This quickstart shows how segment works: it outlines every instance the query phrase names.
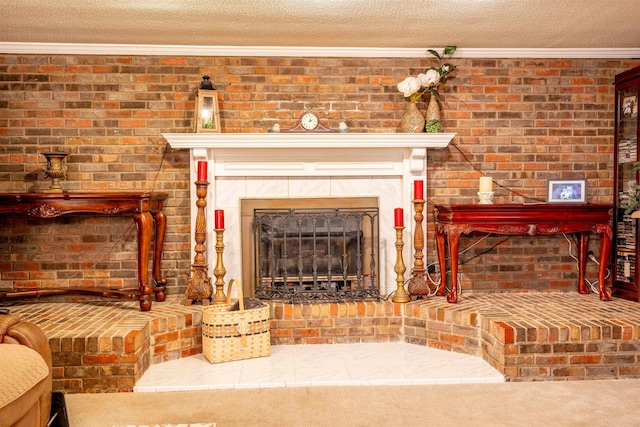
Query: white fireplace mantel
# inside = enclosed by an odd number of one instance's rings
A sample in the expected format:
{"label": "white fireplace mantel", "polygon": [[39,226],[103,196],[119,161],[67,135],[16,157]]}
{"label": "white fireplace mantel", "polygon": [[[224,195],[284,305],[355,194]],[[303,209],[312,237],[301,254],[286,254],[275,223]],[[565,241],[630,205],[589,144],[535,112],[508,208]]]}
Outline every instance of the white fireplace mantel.
{"label": "white fireplace mantel", "polygon": [[[404,207],[404,220],[409,234],[414,232],[412,195],[414,180],[426,180],[427,160],[427,149],[446,148],[455,135],[451,133],[198,133],[162,134],[172,148],[190,149],[190,181],[196,181],[199,161],[208,164],[208,197],[205,213],[206,218],[213,218],[215,209],[225,210],[225,265],[228,277],[249,280],[241,277],[241,230],[240,205],[243,198],[306,198],[378,197],[380,213],[380,240],[381,294],[387,294],[397,287],[395,274],[396,238],[395,229],[388,224],[394,224],[394,207]],[[215,251],[207,250],[208,266],[212,266],[216,263]],[[412,255],[412,245],[408,244],[404,248],[404,258],[408,263]],[[191,215],[193,243],[197,209],[192,209]],[[194,185],[191,190],[191,206],[196,206],[197,196]],[[208,227],[207,242],[215,242],[212,229]]]}
{"label": "white fireplace mantel", "polygon": [[[426,148],[445,148],[456,134],[450,133],[227,133],[187,133],[171,134],[167,133],[162,135],[173,148],[187,148],[191,150],[193,160],[211,160],[211,151],[215,152],[218,160],[215,173],[218,176],[297,176],[364,175],[368,169],[378,171],[373,175],[403,175],[392,164],[396,153],[402,153],[402,157],[409,161],[408,168],[413,173],[423,173],[426,169]],[[260,160],[257,165],[253,160],[250,165],[246,161],[248,156]]]}
{"label": "white fireplace mantel", "polygon": [[334,148],[345,147],[349,148],[360,147],[366,148],[383,147],[430,148],[439,148],[446,147],[456,134],[452,133],[313,133],[286,133],[168,133],[163,135],[173,148],[179,148],[307,148]]}

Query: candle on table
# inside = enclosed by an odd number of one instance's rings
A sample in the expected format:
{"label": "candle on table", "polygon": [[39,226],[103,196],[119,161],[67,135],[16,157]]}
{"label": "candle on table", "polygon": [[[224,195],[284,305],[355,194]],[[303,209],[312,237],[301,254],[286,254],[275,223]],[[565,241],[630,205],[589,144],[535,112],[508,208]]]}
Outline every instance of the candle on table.
{"label": "candle on table", "polygon": [[224,229],[224,211],[222,210],[216,210],[214,211],[215,217],[215,229]]}
{"label": "candle on table", "polygon": [[423,200],[424,198],[424,182],[421,180],[417,180],[415,181],[414,182],[414,200]]}
{"label": "candle on table", "polygon": [[394,226],[397,227],[403,227],[404,222],[403,215],[403,209],[401,208],[395,208],[394,211]]}
{"label": "candle on table", "polygon": [[198,161],[198,169],[197,180],[200,181],[208,181],[207,166],[208,165],[206,161]]}
{"label": "candle on table", "polygon": [[492,178],[490,177],[482,176],[484,177],[480,177],[479,186],[479,192],[492,192]]}

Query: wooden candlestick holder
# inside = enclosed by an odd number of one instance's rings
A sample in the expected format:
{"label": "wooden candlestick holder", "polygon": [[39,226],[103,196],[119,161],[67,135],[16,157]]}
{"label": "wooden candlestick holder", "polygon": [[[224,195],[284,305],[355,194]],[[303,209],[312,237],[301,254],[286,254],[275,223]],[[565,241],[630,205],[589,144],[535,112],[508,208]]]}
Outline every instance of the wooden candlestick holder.
{"label": "wooden candlestick holder", "polygon": [[426,201],[423,199],[414,199],[412,202],[414,206],[415,231],[414,236],[414,247],[415,251],[414,258],[414,263],[412,271],[412,277],[408,285],[408,291],[411,296],[423,297],[429,295],[429,290],[425,278],[425,270],[423,261],[424,235],[422,223],[424,218],[423,212]]}
{"label": "wooden candlestick holder", "polygon": [[213,297],[213,304],[227,304],[227,299],[224,293],[224,275],[227,273],[223,263],[223,259],[224,245],[223,240],[224,228],[221,229],[215,229],[216,237],[216,245],[215,245],[217,256],[216,266],[214,270],[214,274],[216,278],[215,285],[215,293]]}
{"label": "wooden candlestick holder", "polygon": [[195,239],[196,243],[194,250],[196,253],[191,270],[191,276],[185,294],[183,303],[190,306],[193,302],[200,301],[207,306],[211,300],[213,289],[211,283],[211,279],[208,275],[208,267],[204,253],[206,249],[206,219],[204,209],[206,206],[206,198],[209,182],[205,181],[196,181],[196,194],[198,198],[196,202],[197,212],[195,227]]}
{"label": "wooden candlestick holder", "polygon": [[405,227],[399,226],[393,227],[396,231],[396,244],[397,258],[394,270],[397,275],[396,279],[397,285],[397,289],[391,301],[395,303],[405,303],[410,301],[410,298],[404,287],[404,280],[405,282],[404,274],[406,270],[405,263],[404,265],[402,252],[404,247],[403,236],[403,231]]}

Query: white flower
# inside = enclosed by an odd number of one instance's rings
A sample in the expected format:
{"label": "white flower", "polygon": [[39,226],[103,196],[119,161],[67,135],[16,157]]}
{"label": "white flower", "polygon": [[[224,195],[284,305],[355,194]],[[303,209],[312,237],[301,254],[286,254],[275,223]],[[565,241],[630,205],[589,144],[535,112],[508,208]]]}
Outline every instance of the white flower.
{"label": "white flower", "polygon": [[408,77],[397,85],[398,89],[405,97],[409,98],[409,101],[414,103],[421,99],[422,95],[427,92],[435,96],[439,96],[439,89],[445,89],[445,84],[449,78],[449,74],[457,68],[449,63],[443,63],[444,60],[450,58],[456,50],[456,46],[446,46],[444,50],[440,53],[432,49],[427,50],[439,60],[439,67],[430,67],[423,73],[418,74],[417,77]]}
{"label": "white flower", "polygon": [[404,97],[409,97],[420,89],[422,85],[419,79],[415,77],[408,77],[397,85],[398,90],[403,93]]}
{"label": "white flower", "polygon": [[422,87],[433,87],[439,82],[440,78],[439,72],[433,69],[429,69],[425,74],[419,74],[417,78],[420,80]]}

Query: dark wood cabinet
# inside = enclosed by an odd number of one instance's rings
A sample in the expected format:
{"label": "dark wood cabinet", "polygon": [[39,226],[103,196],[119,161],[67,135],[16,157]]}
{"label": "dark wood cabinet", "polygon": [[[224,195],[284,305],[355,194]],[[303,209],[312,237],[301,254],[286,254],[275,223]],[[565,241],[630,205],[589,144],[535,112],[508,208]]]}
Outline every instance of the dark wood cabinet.
{"label": "dark wood cabinet", "polygon": [[636,301],[640,301],[638,253],[638,220],[640,216],[638,173],[638,137],[639,133],[638,124],[638,102],[640,98],[640,66],[617,75],[615,79],[615,132],[614,175],[615,207],[613,218],[613,228],[614,232],[613,245],[613,269],[612,292],[614,296]]}

